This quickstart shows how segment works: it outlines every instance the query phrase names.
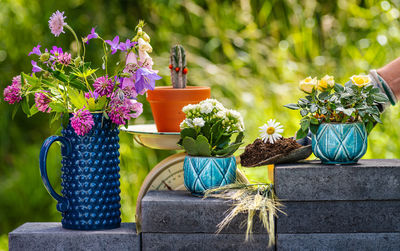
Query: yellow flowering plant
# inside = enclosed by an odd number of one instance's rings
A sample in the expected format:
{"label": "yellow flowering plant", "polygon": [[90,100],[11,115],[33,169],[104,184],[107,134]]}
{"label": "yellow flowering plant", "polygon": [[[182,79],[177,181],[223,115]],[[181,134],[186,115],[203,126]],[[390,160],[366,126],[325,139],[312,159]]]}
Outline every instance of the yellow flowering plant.
{"label": "yellow flowering plant", "polygon": [[312,133],[317,133],[318,127],[321,123],[352,123],[361,122],[365,123],[368,134],[373,128],[375,123],[382,123],[380,119],[380,111],[379,106],[384,103],[388,102],[388,97],[372,84],[371,80],[368,75],[353,75],[348,82],[343,85],[335,83],[333,76],[327,75],[320,79],[308,77],[300,82],[299,88],[307,94],[304,98],[300,98],[297,103],[285,105],[287,108],[300,111],[302,118],[300,122],[300,128],[297,133],[297,138],[304,138],[308,133],[310,129]]}

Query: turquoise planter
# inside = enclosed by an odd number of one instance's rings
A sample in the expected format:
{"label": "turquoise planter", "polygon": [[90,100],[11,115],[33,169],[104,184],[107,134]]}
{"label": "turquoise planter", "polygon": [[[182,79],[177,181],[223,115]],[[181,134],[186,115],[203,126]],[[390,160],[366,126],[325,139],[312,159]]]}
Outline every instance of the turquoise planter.
{"label": "turquoise planter", "polygon": [[186,156],[184,162],[184,183],[186,188],[194,195],[198,196],[202,196],[207,189],[215,188],[229,184],[234,183],[236,179],[236,170],[237,166],[235,157],[220,158],[212,157],[204,157]]}
{"label": "turquoise planter", "polygon": [[312,135],[312,149],[314,154],[325,164],[350,164],[355,163],[366,153],[367,147],[367,133],[364,123],[332,124],[324,123],[319,126],[317,133]]}

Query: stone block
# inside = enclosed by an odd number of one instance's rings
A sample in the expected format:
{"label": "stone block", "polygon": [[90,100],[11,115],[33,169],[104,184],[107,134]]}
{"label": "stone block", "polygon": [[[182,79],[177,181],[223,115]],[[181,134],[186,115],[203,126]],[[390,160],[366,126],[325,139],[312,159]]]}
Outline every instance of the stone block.
{"label": "stone block", "polygon": [[277,221],[277,233],[349,233],[362,232],[366,233],[387,232],[400,232],[400,201],[311,201],[299,202],[285,201],[283,211],[288,215],[279,215]]}
{"label": "stone block", "polygon": [[368,159],[364,160],[360,160],[358,164],[352,165],[322,165],[320,161],[312,161],[294,164],[287,164],[277,165],[275,169],[275,187],[277,196],[282,200],[297,201],[315,201],[338,200],[400,200],[400,160],[396,159]]}
{"label": "stone block", "polygon": [[61,227],[61,223],[26,223],[9,233],[9,251],[32,251],[53,250],[62,251],[66,250],[83,251],[97,250],[118,251],[128,250],[139,251],[140,249],[140,239],[136,232],[136,225],[133,223],[122,223],[121,228],[108,230],[92,231],[68,230]]}
{"label": "stone block", "polygon": [[358,233],[324,234],[278,234],[276,249],[278,251],[305,251],[309,250],[328,251],[335,250],[339,251],[346,250],[358,250],[373,251],[378,250],[382,251],[387,250],[400,250],[400,233]]}
{"label": "stone block", "polygon": [[173,250],[186,251],[207,251],[212,250],[218,251],[220,250],[255,251],[275,250],[275,245],[268,249],[268,235],[254,234],[252,241],[245,242],[245,234],[222,234],[214,235],[216,234],[197,233],[190,234],[182,233],[171,234],[165,233],[142,233],[143,247],[143,251]]}
{"label": "stone block", "polygon": [[[192,196],[188,191],[149,191],[142,201],[142,232],[161,233],[215,233],[217,230],[217,225],[222,221],[231,205],[230,201],[213,198],[204,199]],[[221,233],[240,234],[246,232],[246,224],[241,224],[247,220],[247,215],[243,214],[236,217]],[[253,233],[266,233],[256,215],[254,219]]]}

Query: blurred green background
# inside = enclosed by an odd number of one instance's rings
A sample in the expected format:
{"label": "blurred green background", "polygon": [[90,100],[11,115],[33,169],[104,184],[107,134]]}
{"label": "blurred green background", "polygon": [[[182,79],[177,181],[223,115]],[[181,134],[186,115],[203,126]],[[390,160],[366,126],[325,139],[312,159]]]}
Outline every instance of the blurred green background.
{"label": "blurred green background", "polygon": [[[225,106],[238,109],[245,118],[246,130],[246,143],[251,143],[258,135],[258,127],[271,118],[275,118],[285,126],[284,136],[292,136],[297,129],[300,116],[297,112],[283,108],[284,104],[294,102],[301,94],[297,87],[299,81],[309,75],[321,77],[326,74],[334,75],[337,80],[344,81],[354,74],[367,73],[369,69],[380,67],[400,55],[399,1],[351,0],[330,1],[260,0],[221,1],[207,0],[138,0],[134,1],[122,0],[74,0],[64,1],[0,0],[0,84],[1,90],[21,71],[30,73],[31,65],[27,54],[38,42],[44,47],[55,45],[68,49],[72,47],[73,37],[68,32],[56,38],[48,31],[48,19],[55,10],[65,11],[66,21],[82,37],[87,35],[92,27],[97,26],[97,32],[108,40],[118,34],[123,39],[132,37],[134,28],[139,19],[144,19],[147,24],[144,30],[152,37],[154,68],[159,70],[163,78],[157,85],[170,84],[168,64],[169,48],[177,41],[186,47],[189,70],[188,78],[191,85],[204,85],[212,87],[212,96],[220,100]],[[1,100],[0,110],[0,249],[7,249],[7,233],[24,222],[39,221],[60,221],[60,215],[56,210],[56,203],[48,194],[41,182],[38,164],[38,154],[43,140],[54,133],[55,128],[49,128],[47,114],[40,114],[29,120],[20,110],[15,119],[11,121],[11,106]],[[131,136],[121,132],[121,177],[122,221],[134,221],[135,200],[142,181],[152,167],[172,152],[145,149],[132,142]],[[384,125],[378,125],[369,138],[369,147],[365,158],[400,158],[399,129],[400,111],[399,107],[392,107],[383,114]],[[53,146],[49,158],[49,174],[53,184],[60,190],[60,159],[58,146]],[[100,65],[102,53],[100,44],[93,42],[88,47],[89,60]],[[132,123],[151,123],[152,117],[149,105],[145,102],[145,113]],[[265,167],[246,172],[251,179],[267,177],[259,175],[266,172]]]}

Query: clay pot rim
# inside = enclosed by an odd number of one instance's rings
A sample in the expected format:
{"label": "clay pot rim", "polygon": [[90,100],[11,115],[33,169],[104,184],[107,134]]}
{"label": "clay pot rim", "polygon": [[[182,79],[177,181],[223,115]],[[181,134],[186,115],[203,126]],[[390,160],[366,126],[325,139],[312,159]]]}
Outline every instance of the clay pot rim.
{"label": "clay pot rim", "polygon": [[185,88],[173,88],[173,86],[159,86],[152,90],[148,90],[148,92],[156,92],[154,91],[161,92],[191,92],[201,90],[211,90],[211,88],[207,86],[188,86]]}

